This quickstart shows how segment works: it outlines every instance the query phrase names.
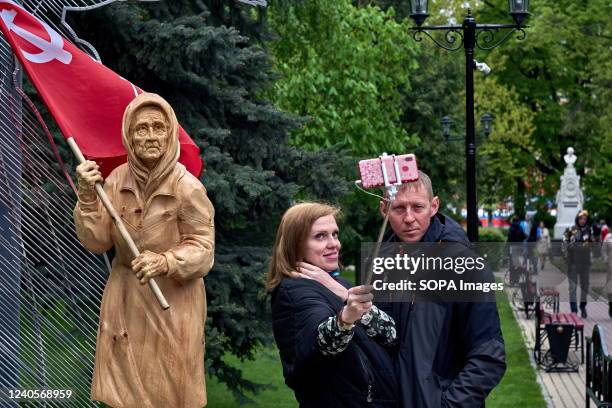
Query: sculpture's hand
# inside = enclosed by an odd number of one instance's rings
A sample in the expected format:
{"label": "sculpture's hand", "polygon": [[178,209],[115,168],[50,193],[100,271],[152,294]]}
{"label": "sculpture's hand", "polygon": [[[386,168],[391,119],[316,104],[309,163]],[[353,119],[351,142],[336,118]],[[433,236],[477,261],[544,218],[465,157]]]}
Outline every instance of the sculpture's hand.
{"label": "sculpture's hand", "polygon": [[164,275],[168,273],[168,265],[165,256],[146,250],[133,260],[131,264],[133,272],[135,273],[141,284],[146,284],[150,279],[160,275]]}
{"label": "sculpture's hand", "polygon": [[103,182],[103,179],[96,162],[92,161],[86,161],[78,165],[76,169],[78,184],[78,195],[81,200],[86,202],[96,201],[95,184],[97,182]]}

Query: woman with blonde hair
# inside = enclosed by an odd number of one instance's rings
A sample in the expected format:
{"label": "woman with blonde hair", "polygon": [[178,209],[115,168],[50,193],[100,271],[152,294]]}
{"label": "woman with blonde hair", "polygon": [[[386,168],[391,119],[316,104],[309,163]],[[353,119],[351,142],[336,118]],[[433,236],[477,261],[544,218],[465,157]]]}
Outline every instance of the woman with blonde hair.
{"label": "woman with blonde hair", "polygon": [[398,407],[397,395],[398,387],[389,350],[398,342],[393,319],[372,305],[371,286],[353,286],[339,277],[339,257],[341,246],[336,218],[340,212],[337,208],[321,203],[302,203],[293,206],[283,215],[277,234],[267,278],[267,287],[272,293],[272,312],[274,337],[280,352],[286,384],[293,389],[301,407],[333,408],[384,407]]}

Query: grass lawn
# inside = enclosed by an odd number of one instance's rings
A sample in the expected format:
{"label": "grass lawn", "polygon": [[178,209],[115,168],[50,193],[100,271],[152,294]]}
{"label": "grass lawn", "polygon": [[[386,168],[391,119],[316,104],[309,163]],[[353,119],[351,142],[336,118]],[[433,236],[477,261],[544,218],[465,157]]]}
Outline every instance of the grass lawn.
{"label": "grass lawn", "polygon": [[[530,363],[527,350],[523,342],[519,328],[514,318],[509,304],[505,296],[498,296],[498,305],[506,347],[508,368],[502,381],[494,390],[487,401],[486,408],[522,407],[537,408],[546,406],[539,385],[536,381],[535,373]],[[283,382],[281,366],[276,348],[258,350],[256,361],[242,362],[232,356],[228,356],[227,361],[231,364],[244,370],[245,377],[256,382],[270,384],[271,388],[255,396],[249,395],[253,400],[255,404],[246,404],[245,407],[286,408],[298,407],[292,392]],[[224,385],[209,377],[207,381],[208,396],[209,400],[208,408],[232,408],[238,406],[231,392]]]}
{"label": "grass lawn", "polygon": [[[242,405],[246,407],[279,408],[293,408],[298,406],[292,391],[284,384],[281,365],[277,349],[275,347],[268,349],[263,348],[258,351],[255,361],[241,362],[233,356],[228,356],[226,360],[229,364],[241,368],[244,372],[245,377],[255,382],[269,384],[271,385],[270,389],[266,389],[256,396],[248,395],[255,403]],[[238,405],[231,392],[225,385],[220,383],[215,379],[207,377],[208,408],[234,408]]]}
{"label": "grass lawn", "polygon": [[498,296],[498,306],[506,348],[507,362],[507,370],[501,382],[492,392],[487,400],[486,406],[496,408],[515,407],[545,408],[546,404],[542,395],[540,386],[537,382],[534,370],[530,363],[528,352],[522,338],[521,332],[513,315],[507,298],[504,294]]}

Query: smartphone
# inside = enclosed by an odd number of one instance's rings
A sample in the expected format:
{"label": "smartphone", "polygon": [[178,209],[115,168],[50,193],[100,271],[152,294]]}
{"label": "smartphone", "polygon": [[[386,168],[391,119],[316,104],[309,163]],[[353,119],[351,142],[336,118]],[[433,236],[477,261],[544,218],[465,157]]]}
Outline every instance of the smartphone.
{"label": "smartphone", "polygon": [[[385,155],[375,159],[361,160],[358,165],[361,179],[361,184],[363,188],[376,188],[385,187],[385,180],[383,166],[388,178],[388,185],[404,183],[418,180],[418,170],[415,154],[404,154],[402,155]],[[399,172],[400,183],[397,182],[398,176]]]}

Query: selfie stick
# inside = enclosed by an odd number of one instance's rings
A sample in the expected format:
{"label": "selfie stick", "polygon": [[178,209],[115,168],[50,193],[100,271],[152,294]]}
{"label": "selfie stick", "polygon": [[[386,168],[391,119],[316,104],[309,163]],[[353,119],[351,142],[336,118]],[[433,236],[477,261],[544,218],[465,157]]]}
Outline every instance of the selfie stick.
{"label": "selfie stick", "polygon": [[[95,188],[96,192],[107,211],[114,222],[117,229],[127,244],[134,258],[139,257],[140,252],[134,242],[130,235],[103,188],[102,184],[99,182],[95,182]],[[150,279],[148,282],[149,287],[164,311],[170,307],[167,301],[154,279]],[[75,141],[71,136],[67,141],[67,142],[77,159],[79,163],[84,163],[86,160]]]}
{"label": "selfie stick", "polygon": [[373,260],[378,256],[388,221],[390,212],[390,205],[392,201],[394,201],[398,192],[398,187],[402,185],[399,167],[393,155],[393,161],[396,178],[396,183],[390,183],[388,175],[383,159],[389,157],[385,152],[380,157],[380,161],[383,177],[388,198],[385,198],[386,204],[386,212],[384,220],[380,230],[374,253],[370,265],[368,264],[366,278],[363,284],[368,284],[371,282],[373,273],[372,264]]}

